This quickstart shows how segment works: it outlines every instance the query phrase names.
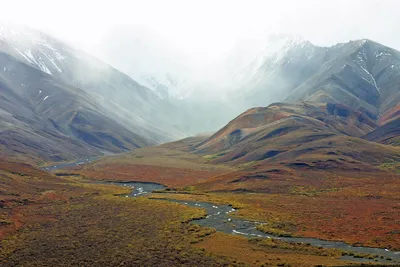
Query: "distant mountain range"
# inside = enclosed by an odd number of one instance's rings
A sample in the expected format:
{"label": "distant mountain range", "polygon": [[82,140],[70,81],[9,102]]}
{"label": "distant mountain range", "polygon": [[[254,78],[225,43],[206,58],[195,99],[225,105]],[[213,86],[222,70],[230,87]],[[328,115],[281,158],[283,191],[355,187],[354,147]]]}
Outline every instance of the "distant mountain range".
{"label": "distant mountain range", "polygon": [[[195,106],[199,113],[208,115],[208,110],[204,108],[203,102],[216,101],[226,106],[227,113],[206,130],[215,130],[227,122],[227,118],[237,115],[249,108],[267,105],[274,102],[294,102],[298,100],[314,101],[323,103],[330,102],[339,102],[368,113],[372,116],[378,116],[398,104],[400,94],[398,88],[400,66],[398,51],[367,39],[352,41],[328,47],[317,46],[298,36],[279,34],[240,39],[222,56],[221,62],[210,62],[209,66],[194,66],[187,56],[174,50],[170,45],[162,46],[151,36],[124,29],[133,36],[112,34],[108,46],[108,60],[131,75],[135,75],[139,81],[154,90],[159,88],[163,95],[177,96],[186,100],[183,105]],[[130,67],[117,55],[113,56],[112,50],[113,44],[123,43],[125,57],[135,63]],[[190,116],[199,116],[191,112]],[[141,71],[140,65],[146,66]],[[179,101],[178,106],[183,102]],[[228,103],[233,103],[233,107]]]}
{"label": "distant mountain range", "polygon": [[[234,120],[210,139],[199,146],[198,150],[212,152],[228,149],[235,160],[242,158],[244,151],[229,150],[256,128],[260,130],[270,124],[286,124],[284,132],[296,126],[298,130],[307,127],[318,132],[338,133],[388,144],[398,144],[400,85],[400,52],[369,40],[359,40],[328,47],[318,47],[303,39],[286,35],[276,35],[257,41],[238,42],[218,66],[221,72],[208,79],[194,79],[187,61],[180,56],[175,61],[169,57],[153,57],[143,71],[137,70],[140,84],[127,75],[104,62],[39,31],[19,26],[1,25],[0,33],[0,153],[20,157],[50,161],[60,161],[79,157],[121,152],[178,139],[188,135],[216,130],[247,109],[260,106],[264,107],[273,102],[285,102],[294,105],[278,104],[260,112],[248,111],[253,115],[236,118],[247,126],[231,128],[239,122]],[[127,60],[134,60],[139,52],[143,52],[138,62],[146,62],[146,56],[158,46],[146,47],[147,43],[138,40],[123,47],[119,54],[126,53],[124,67],[120,58],[114,60],[134,76]],[[164,66],[153,70],[151,66],[164,58],[169,60],[159,63]],[[178,66],[164,72],[172,63]],[[108,49],[117,49],[111,41]],[[136,62],[135,69],[141,68]],[[277,114],[274,107],[280,110]]]}

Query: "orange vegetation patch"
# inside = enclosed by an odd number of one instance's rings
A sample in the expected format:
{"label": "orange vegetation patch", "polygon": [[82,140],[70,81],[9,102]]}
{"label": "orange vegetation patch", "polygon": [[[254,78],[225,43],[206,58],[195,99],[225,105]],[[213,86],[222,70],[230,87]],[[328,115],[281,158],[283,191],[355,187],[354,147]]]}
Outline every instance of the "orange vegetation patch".
{"label": "orange vegetation patch", "polygon": [[[66,184],[63,190],[68,190],[69,203],[45,199],[49,202],[41,202],[32,196],[36,204],[27,204],[12,209],[18,215],[16,219],[23,222],[19,231],[11,235],[3,237],[0,241],[0,266],[14,266],[243,266],[232,262],[226,258],[222,259],[193,247],[192,244],[198,242],[201,237],[209,235],[214,232],[188,223],[192,219],[204,216],[204,211],[162,201],[148,200],[144,198],[133,199],[113,196],[117,194],[127,193],[126,189],[115,186],[74,183],[70,181],[74,186],[69,189]],[[58,190],[57,184],[47,180],[47,187]]]}
{"label": "orange vegetation patch", "polygon": [[324,172],[313,172],[302,168],[295,177],[294,172],[285,172],[280,176],[274,172],[250,173],[240,172],[213,178],[194,187],[204,192],[202,195],[179,194],[159,194],[164,197],[187,199],[197,199],[208,202],[229,203],[240,209],[236,215],[249,219],[271,223],[268,227],[272,233],[286,232],[296,235],[332,240],[340,240],[347,243],[400,250],[400,197],[398,193],[400,189],[399,177],[389,172],[370,173],[356,172],[340,172],[328,174]]}
{"label": "orange vegetation patch", "polygon": [[[269,221],[275,221],[283,225],[283,229],[277,230],[286,230],[285,225],[296,226],[287,230],[297,235],[330,240],[340,240],[352,244],[362,244],[367,246],[392,248],[400,250],[400,226],[399,199],[378,199],[367,197],[362,198],[352,197],[307,196],[283,195],[256,195],[254,196],[235,196],[235,200],[245,204],[245,208],[239,212],[242,216]],[[255,206],[253,209],[251,205]]]}
{"label": "orange vegetation patch", "polygon": [[21,206],[13,208],[10,212],[8,218],[2,220],[9,223],[0,226],[0,240],[1,240],[8,235],[12,234],[24,227],[28,223],[34,224],[35,223],[40,223],[53,222],[57,220],[54,217],[41,215],[30,214],[30,210],[43,207],[46,205],[29,205],[25,206]]}
{"label": "orange vegetation patch", "polygon": [[344,262],[333,258],[315,255],[311,255],[310,253],[292,250],[287,250],[279,248],[268,248],[260,246],[255,243],[250,241],[246,238],[237,236],[228,235],[221,233],[217,233],[206,238],[201,242],[195,245],[198,247],[205,249],[205,250],[216,254],[235,259],[238,261],[243,262],[251,266],[299,266],[297,267],[306,266],[337,266],[342,265],[343,267]]}
{"label": "orange vegetation patch", "polygon": [[235,216],[266,223],[266,231],[273,234],[286,233],[297,236],[310,237],[328,240],[341,241],[351,244],[400,250],[400,199],[383,198],[377,199],[372,196],[360,197],[340,197],[324,195],[317,196],[252,193],[208,193],[199,195],[181,194],[159,194],[159,197],[187,200],[195,200],[218,203],[228,203],[239,209]]}
{"label": "orange vegetation patch", "polygon": [[61,179],[46,172],[42,171],[24,163],[7,161],[4,158],[0,165],[0,239],[22,228],[27,222],[32,223],[37,222],[50,221],[54,219],[50,216],[38,216],[34,214],[27,215],[31,209],[38,208],[57,203],[68,203],[70,196],[74,196],[82,194],[85,190],[71,186],[66,184],[66,180]]}
{"label": "orange vegetation patch", "polygon": [[[177,150],[161,147],[150,147],[135,150],[129,153],[110,157],[106,157],[87,165],[79,166],[69,171],[81,174],[92,179],[111,180],[134,181],[156,182],[171,187],[183,187],[202,182],[211,177],[225,173],[232,172],[235,168],[222,165],[211,164],[204,157]],[[174,146],[180,146],[177,142]]]}
{"label": "orange vegetation patch", "polygon": [[100,167],[96,166],[96,168],[89,167],[79,170],[74,170],[74,172],[78,172],[87,177],[93,179],[109,180],[128,181],[139,181],[160,183],[169,187],[184,187],[195,183],[199,183],[204,181],[211,177],[221,174],[221,171],[215,171],[197,170],[182,168],[158,166],[152,165],[130,164],[105,164]]}

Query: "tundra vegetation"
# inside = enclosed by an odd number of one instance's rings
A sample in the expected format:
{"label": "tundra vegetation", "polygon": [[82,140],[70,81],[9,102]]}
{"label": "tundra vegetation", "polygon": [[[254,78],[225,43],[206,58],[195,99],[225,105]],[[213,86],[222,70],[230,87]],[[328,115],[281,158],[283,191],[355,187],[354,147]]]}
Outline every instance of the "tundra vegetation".
{"label": "tundra vegetation", "polygon": [[[114,266],[118,265],[131,266],[302,266],[343,266],[353,263],[340,260],[343,253],[337,250],[315,248],[305,244],[291,244],[271,239],[252,239],[215,232],[215,230],[194,225],[189,221],[206,216],[204,210],[170,202],[154,199],[158,197],[172,197],[176,199],[193,199],[213,201],[217,203],[231,202],[235,207],[240,208],[238,215],[253,218],[266,218],[266,213],[258,206],[253,211],[240,194],[194,192],[182,194],[173,190],[138,198],[121,197],[129,192],[129,188],[91,183],[79,176],[55,176],[20,163],[1,163],[1,240],[0,257],[2,266],[74,266],[78,265],[93,266]],[[288,218],[276,216],[275,221],[268,226],[268,230],[295,231],[296,225]]]}

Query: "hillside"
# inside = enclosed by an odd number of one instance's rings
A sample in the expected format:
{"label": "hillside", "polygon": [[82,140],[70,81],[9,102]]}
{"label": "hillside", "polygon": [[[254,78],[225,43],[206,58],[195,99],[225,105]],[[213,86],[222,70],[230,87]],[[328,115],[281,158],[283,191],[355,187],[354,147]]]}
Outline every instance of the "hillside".
{"label": "hillside", "polygon": [[126,75],[97,59],[45,34],[25,27],[1,25],[0,30],[0,102],[0,112],[2,128],[0,144],[9,154],[17,157],[25,154],[27,158],[40,158],[46,161],[57,161],[78,158],[83,156],[122,152],[136,148],[176,139],[185,135],[168,119],[173,116],[178,124],[181,116],[177,109],[166,99],[161,98],[156,92],[140,85]]}
{"label": "hillside", "polygon": [[78,158],[88,155],[99,155],[101,151],[119,152],[151,144],[154,142],[130,131],[120,123],[111,119],[100,105],[80,89],[64,83],[45,73],[25,64],[6,54],[0,52],[1,62],[6,65],[7,71],[0,72],[0,85],[1,89],[0,108],[1,123],[0,144],[5,152],[12,156],[22,156],[52,161]]}
{"label": "hillside", "polygon": [[367,134],[364,138],[367,140],[395,146],[400,146],[400,117],[397,117],[387,122],[378,128],[371,132]]}
{"label": "hillside", "polygon": [[[2,119],[1,146],[11,155],[32,160],[57,161],[102,154],[123,152],[142,147],[180,139],[189,133],[209,131],[252,106],[264,106],[274,100],[295,103],[302,101],[322,104],[331,103],[334,111],[321,112],[323,117],[330,112],[347,113],[338,106],[343,105],[353,110],[353,117],[365,116],[360,121],[356,120],[354,125],[331,117],[323,119],[334,131],[357,137],[367,136],[391,111],[395,110],[398,102],[399,52],[395,50],[369,40],[360,40],[328,47],[319,47],[301,38],[282,35],[273,36],[260,44],[258,50],[243,54],[239,44],[225,63],[233,84],[229,96],[216,93],[225,88],[212,82],[186,83],[190,87],[195,86],[200,92],[189,94],[180,100],[171,97],[165,84],[156,85],[149,89],[139,84],[126,75],[107,64],[50,36],[26,27],[3,25],[0,29],[0,46],[1,66],[0,79],[2,108],[0,114]],[[200,88],[215,88],[205,95]],[[157,77],[152,77],[152,82],[157,83]],[[23,143],[21,147],[17,148],[17,143]]]}
{"label": "hillside", "polygon": [[[353,137],[361,137],[375,129],[378,125],[368,117],[343,105],[335,104],[314,104],[310,103],[288,104],[282,104],[276,103],[264,108],[258,108],[250,109],[233,120],[226,126],[209,138],[196,146],[196,153],[212,155],[212,162],[230,162],[235,165],[253,161],[272,162],[282,162],[287,161],[294,162],[298,159],[321,153],[324,157],[337,159],[341,155],[343,161],[348,161],[347,155],[353,159],[360,160],[359,153],[350,152],[352,146],[361,151],[370,149],[372,162],[378,157],[382,156],[373,153],[374,147],[379,151],[381,146],[371,143]],[[387,156],[394,154],[398,150],[391,152],[389,148]]]}
{"label": "hillside", "polygon": [[[212,136],[197,136],[151,148],[142,148],[128,154],[105,158],[87,165],[68,170],[69,172],[100,180],[135,181],[157,182],[170,187],[167,191],[151,195],[155,198],[230,204],[238,211],[237,218],[263,223],[259,228],[267,234],[287,236],[301,236],[343,241],[358,246],[363,245],[399,250],[398,225],[399,216],[398,209],[399,172],[400,151],[398,147],[371,142],[360,138],[380,126],[369,117],[344,105],[303,102],[296,104],[275,103],[267,107],[253,108],[240,115]],[[229,253],[234,247],[228,245],[219,251],[210,244],[214,251]],[[225,238],[217,239],[213,237],[214,242],[222,242]]]}
{"label": "hillside", "polygon": [[267,233],[276,235],[317,237],[329,240],[341,240],[354,245],[367,244],[373,247],[382,247],[398,250],[400,246],[398,236],[398,204],[400,147],[364,140],[365,133],[379,137],[382,130],[395,135],[397,128],[395,119],[382,126],[369,117],[342,104],[302,103],[294,104],[275,103],[267,107],[250,109],[234,119],[219,131],[206,139],[194,138],[163,145],[162,147],[188,151],[206,159],[210,165],[227,165],[235,168],[232,172],[221,174],[190,186],[190,190],[159,196],[187,201],[200,201],[229,203],[239,210],[238,217],[266,223],[261,229]]}

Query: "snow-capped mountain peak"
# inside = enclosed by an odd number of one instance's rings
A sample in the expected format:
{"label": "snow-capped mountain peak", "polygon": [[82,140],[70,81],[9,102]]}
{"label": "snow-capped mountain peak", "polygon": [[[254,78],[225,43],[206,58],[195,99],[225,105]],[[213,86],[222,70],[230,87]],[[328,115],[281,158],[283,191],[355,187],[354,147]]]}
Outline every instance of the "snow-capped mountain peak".
{"label": "snow-capped mountain peak", "polygon": [[297,50],[300,49],[304,51],[310,50],[309,57],[311,57],[313,53],[312,52],[315,47],[314,45],[300,36],[284,34],[274,34],[266,37],[267,38],[262,38],[247,40],[247,39],[239,41],[232,50],[227,60],[227,65],[230,70],[232,76],[235,83],[245,83],[260,71],[265,70],[265,63],[268,62],[268,69],[272,70],[276,67],[270,65],[278,65],[283,63],[282,61],[287,60],[287,56],[292,53],[294,58],[298,55]]}
{"label": "snow-capped mountain peak", "polygon": [[64,61],[67,60],[65,56],[63,45],[55,39],[50,38],[38,31],[33,30],[23,26],[2,24],[0,26],[0,40],[1,48],[22,61],[23,62],[32,66],[50,75],[63,72]]}

